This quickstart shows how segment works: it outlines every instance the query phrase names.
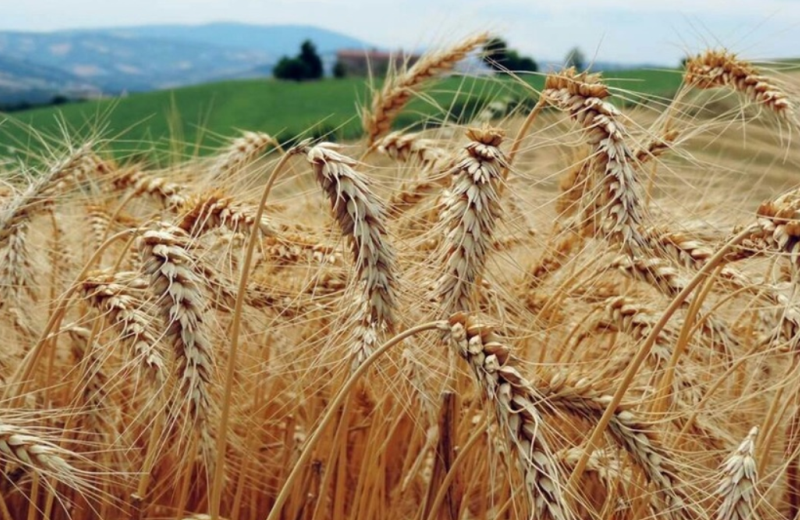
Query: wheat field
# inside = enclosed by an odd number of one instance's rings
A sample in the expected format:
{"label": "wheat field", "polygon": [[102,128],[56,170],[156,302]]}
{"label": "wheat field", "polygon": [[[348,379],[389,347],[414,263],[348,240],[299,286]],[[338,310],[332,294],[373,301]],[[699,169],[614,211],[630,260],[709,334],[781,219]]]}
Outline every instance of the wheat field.
{"label": "wheat field", "polygon": [[417,133],[393,130],[392,121],[425,86],[487,41],[483,33],[428,54],[410,68],[394,71],[361,110],[365,138],[341,144],[301,140],[281,144],[265,133],[245,132],[210,158],[188,158],[157,170],[109,156],[104,139],[66,145],[36,165],[5,164],[0,187],[0,391],[0,520],[358,519],[795,519],[800,511],[800,370],[798,363],[800,234],[796,97],[797,78],[779,66],[759,68],[723,50],[703,51],[686,64],[682,86],[673,98],[630,103],[629,91],[608,89],[600,76],[570,69],[549,74],[534,109],[488,109],[464,125],[445,123]]}

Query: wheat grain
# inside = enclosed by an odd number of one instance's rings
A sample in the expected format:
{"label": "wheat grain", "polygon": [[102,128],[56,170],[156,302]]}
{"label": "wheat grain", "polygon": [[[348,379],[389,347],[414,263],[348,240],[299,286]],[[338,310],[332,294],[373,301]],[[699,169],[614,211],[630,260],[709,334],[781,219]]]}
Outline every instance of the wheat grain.
{"label": "wheat grain", "polygon": [[381,139],[377,144],[378,151],[400,162],[412,162],[424,169],[434,170],[444,161],[448,158],[449,154],[438,145],[437,141],[424,138],[415,133],[404,133],[399,131],[390,133]]}
{"label": "wheat grain", "polygon": [[246,131],[239,137],[233,140],[224,152],[218,158],[211,167],[211,181],[221,181],[233,176],[255,160],[271,145],[276,145],[277,143],[270,135],[260,132],[254,132]]}
{"label": "wheat grain", "polygon": [[[230,197],[225,196],[218,190],[214,190],[201,195],[189,197],[182,205],[183,216],[177,226],[193,236],[199,236],[219,227],[223,227],[235,233],[243,229],[253,230],[256,209],[246,204],[237,202]],[[267,217],[262,217],[257,227],[266,237],[275,233]]]}
{"label": "wheat grain", "polygon": [[134,196],[138,196],[146,194],[160,201],[166,208],[173,209],[182,207],[186,202],[185,188],[181,185],[173,183],[162,177],[153,177],[135,167],[131,167],[112,177],[111,181],[114,188],[120,191],[130,190]]}
{"label": "wheat grain", "polygon": [[51,476],[64,483],[73,487],[81,482],[77,472],[66,460],[79,458],[68,450],[60,447],[54,442],[47,440],[25,428],[2,421],[0,425],[0,458],[5,463],[19,466],[29,471],[40,471],[46,476]]}

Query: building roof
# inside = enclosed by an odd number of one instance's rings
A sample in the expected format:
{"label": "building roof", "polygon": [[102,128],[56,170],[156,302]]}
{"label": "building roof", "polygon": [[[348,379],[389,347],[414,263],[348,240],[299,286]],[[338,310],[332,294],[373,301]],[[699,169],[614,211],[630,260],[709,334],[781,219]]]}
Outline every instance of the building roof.
{"label": "building roof", "polygon": [[408,54],[402,51],[395,52],[391,52],[363,49],[342,49],[337,51],[336,55],[340,58],[352,58],[376,60],[387,60],[393,58],[418,58],[418,55]]}

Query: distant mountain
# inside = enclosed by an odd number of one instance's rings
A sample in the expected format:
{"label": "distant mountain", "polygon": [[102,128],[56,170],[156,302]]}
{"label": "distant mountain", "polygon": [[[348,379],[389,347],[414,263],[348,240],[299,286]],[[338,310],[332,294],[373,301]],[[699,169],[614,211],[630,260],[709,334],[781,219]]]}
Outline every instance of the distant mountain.
{"label": "distant mountain", "polygon": [[99,32],[20,33],[16,32],[0,32],[0,56],[26,61],[61,70],[96,86],[107,92],[118,92],[126,90],[141,91],[203,82],[250,69],[269,60],[264,52],[219,47],[198,43],[191,43],[174,40],[113,36]]}
{"label": "distant mountain", "polygon": [[180,41],[263,52],[269,54],[271,64],[284,55],[293,55],[297,53],[303,40],[308,39],[313,41],[319,53],[332,53],[339,49],[348,48],[366,48],[371,46],[362,41],[344,34],[317,27],[298,25],[280,25],[264,26],[235,23],[213,23],[199,26],[179,25],[159,25],[113,29],[104,29],[102,33],[120,37],[133,37]]}
{"label": "distant mountain", "polygon": [[38,103],[47,102],[57,95],[80,97],[98,93],[98,89],[77,76],[56,68],[49,67],[23,60],[0,55],[0,100],[7,106],[23,103]]}
{"label": "distant mountain", "polygon": [[[35,102],[50,95],[53,87],[78,85],[111,94],[127,91],[144,91],[196,84],[217,80],[270,76],[273,65],[284,55],[296,55],[303,40],[311,39],[326,62],[332,60],[333,53],[340,48],[367,48],[368,44],[343,34],[311,26],[290,25],[262,26],[233,23],[214,23],[200,26],[176,25],[161,25],[121,28],[82,29],[42,33],[0,31],[0,57],[6,61],[0,63],[0,102],[5,102],[13,85],[18,98],[24,98],[25,84]],[[20,63],[29,64],[30,81],[21,81],[26,75]],[[50,76],[41,73],[50,70]]]}

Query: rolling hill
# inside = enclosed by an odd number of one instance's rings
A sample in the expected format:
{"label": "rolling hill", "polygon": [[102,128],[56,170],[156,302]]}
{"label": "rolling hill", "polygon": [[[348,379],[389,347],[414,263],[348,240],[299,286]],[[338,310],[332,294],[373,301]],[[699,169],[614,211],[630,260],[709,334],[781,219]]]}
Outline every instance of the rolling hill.
{"label": "rolling hill", "polygon": [[[126,98],[105,100],[19,112],[0,119],[0,143],[9,143],[4,147],[0,146],[0,155],[8,155],[37,146],[30,129],[45,135],[58,136],[63,125],[70,129],[70,135],[78,142],[92,135],[115,136],[114,151],[119,156],[168,150],[182,154],[204,154],[221,145],[225,138],[236,135],[243,130],[263,131],[287,140],[304,132],[314,135],[326,134],[335,139],[348,139],[360,135],[359,107],[368,97],[368,90],[362,78],[298,83],[262,79],[220,82],[171,90],[132,95]],[[434,124],[446,117],[468,118],[490,99],[506,98],[516,102],[531,102],[535,93],[512,79],[450,77],[431,86],[423,98],[413,101],[395,122],[400,127],[419,125],[422,120]],[[670,96],[680,84],[681,76],[677,71],[635,70],[611,73],[610,85],[649,95]],[[542,87],[542,76],[532,76],[527,81],[535,90]]]}

